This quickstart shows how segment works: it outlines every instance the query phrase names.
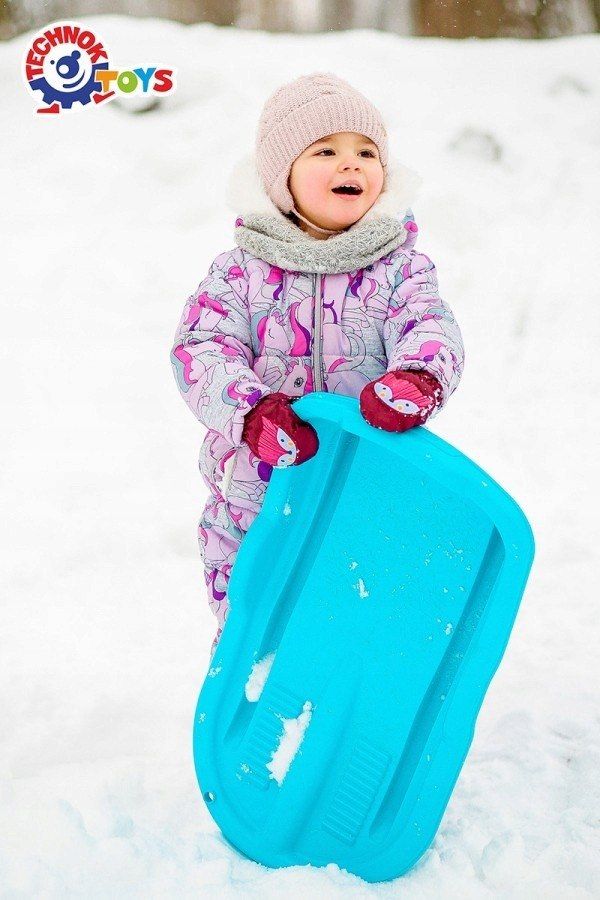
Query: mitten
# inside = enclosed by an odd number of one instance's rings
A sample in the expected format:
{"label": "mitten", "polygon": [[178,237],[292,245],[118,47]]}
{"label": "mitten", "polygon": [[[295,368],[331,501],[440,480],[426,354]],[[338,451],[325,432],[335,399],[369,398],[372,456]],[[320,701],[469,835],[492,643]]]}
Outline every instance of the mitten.
{"label": "mitten", "polygon": [[315,430],[311,425],[300,418],[291,408],[291,398],[283,392],[264,395],[245,417],[242,437],[257,457],[274,467],[282,467],[301,464],[315,455],[318,448],[318,438]]}
{"label": "mitten", "polygon": [[361,413],[369,424],[388,431],[403,432],[417,425],[423,424],[442,400],[442,388],[436,378],[426,371],[394,370],[369,383],[362,389],[359,400]]}

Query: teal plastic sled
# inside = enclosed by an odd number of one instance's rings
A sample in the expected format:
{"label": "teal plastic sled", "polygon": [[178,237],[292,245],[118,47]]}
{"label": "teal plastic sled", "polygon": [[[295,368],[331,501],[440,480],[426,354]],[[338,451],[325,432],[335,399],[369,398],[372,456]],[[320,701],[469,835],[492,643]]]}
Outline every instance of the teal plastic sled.
{"label": "teal plastic sled", "polygon": [[294,403],[295,412],[315,426],[321,443],[317,456],[301,466],[274,470],[262,508],[240,547],[229,586],[230,613],[199,698],[194,727],[194,756],[198,780],[209,811],[229,842],[246,856],[269,867],[334,864],[371,882],[389,880],[409,870],[431,844],[472,740],[475,721],[485,693],[504,652],[533,559],[533,535],[523,512],[505,491],[468,458],[422,427],[396,435],[369,426],[361,417],[356,399],[314,392]]}

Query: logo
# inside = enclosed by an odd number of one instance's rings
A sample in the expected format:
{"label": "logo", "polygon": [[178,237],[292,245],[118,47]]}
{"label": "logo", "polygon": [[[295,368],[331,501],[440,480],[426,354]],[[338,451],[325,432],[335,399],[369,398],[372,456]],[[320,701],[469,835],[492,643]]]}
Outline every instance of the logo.
{"label": "logo", "polygon": [[25,53],[24,72],[26,83],[39,105],[36,113],[57,114],[64,110],[72,110],[75,103],[85,106],[92,102],[96,106],[118,96],[128,97],[146,95],[160,96],[173,92],[175,87],[175,69],[153,66],[120,70],[110,65],[106,47],[93,31],[81,25],[57,22],[47,26],[43,32],[37,33],[29,43]]}

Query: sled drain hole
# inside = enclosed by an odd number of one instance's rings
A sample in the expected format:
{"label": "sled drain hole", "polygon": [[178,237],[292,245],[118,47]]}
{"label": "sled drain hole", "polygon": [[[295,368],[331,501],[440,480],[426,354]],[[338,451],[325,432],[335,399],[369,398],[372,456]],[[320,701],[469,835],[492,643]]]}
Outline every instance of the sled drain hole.
{"label": "sled drain hole", "polygon": [[207,791],[206,793],[205,791],[203,796],[206,803],[211,803],[215,801],[216,797],[216,795],[211,791]]}

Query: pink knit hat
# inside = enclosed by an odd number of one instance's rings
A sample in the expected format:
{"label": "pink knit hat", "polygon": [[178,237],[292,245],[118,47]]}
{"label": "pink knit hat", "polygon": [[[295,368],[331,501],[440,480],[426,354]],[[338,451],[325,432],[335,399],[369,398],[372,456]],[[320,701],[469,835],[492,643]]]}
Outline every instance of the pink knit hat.
{"label": "pink knit hat", "polygon": [[347,82],[329,71],[302,76],[280,87],[267,99],[259,120],[256,142],[256,164],[267,194],[276,206],[286,215],[295,208],[287,183],[293,161],[312,143],[328,135],[344,131],[355,132],[367,136],[377,145],[385,179],[388,156],[387,135],[381,114],[369,100]]}

